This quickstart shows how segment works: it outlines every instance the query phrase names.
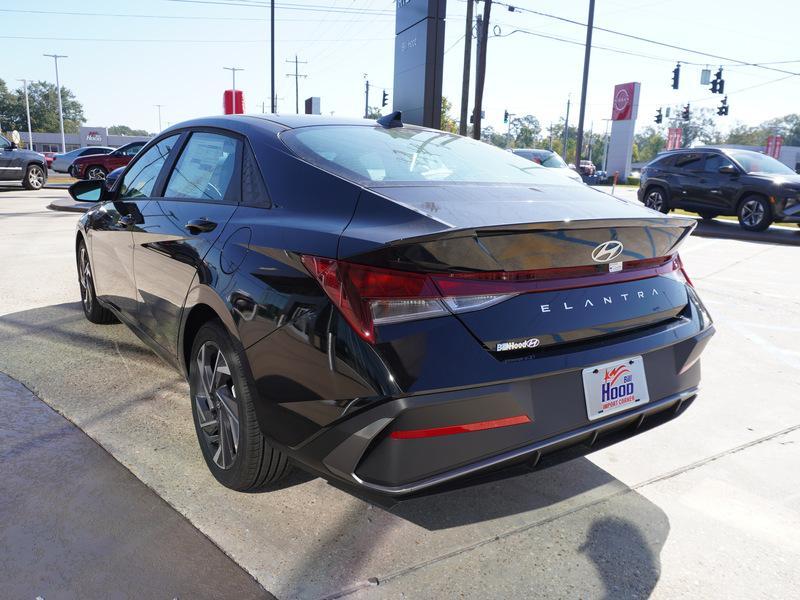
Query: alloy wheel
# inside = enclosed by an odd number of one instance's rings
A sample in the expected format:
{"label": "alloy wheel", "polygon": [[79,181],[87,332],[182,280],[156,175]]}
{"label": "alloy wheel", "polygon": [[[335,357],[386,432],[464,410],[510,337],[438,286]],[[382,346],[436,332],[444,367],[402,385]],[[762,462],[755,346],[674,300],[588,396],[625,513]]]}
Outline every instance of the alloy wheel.
{"label": "alloy wheel", "polygon": [[655,190],[650,192],[647,196],[645,204],[648,207],[652,209],[660,212],[663,208],[663,197],[660,191]]}
{"label": "alloy wheel", "polygon": [[742,222],[749,227],[756,227],[761,223],[765,215],[765,211],[764,207],[760,201],[754,199],[746,201],[742,206],[741,215]]}
{"label": "alloy wheel", "polygon": [[29,169],[28,174],[28,181],[30,185],[33,189],[40,189],[44,184],[44,174],[41,168],[37,166],[34,166]]}
{"label": "alloy wheel", "polygon": [[237,455],[239,442],[239,412],[235,389],[229,366],[222,351],[214,342],[208,341],[201,346],[195,358],[196,363],[194,387],[195,391],[194,400],[197,412],[199,426],[214,462],[219,468],[227,470],[232,467]]}
{"label": "alloy wheel", "polygon": [[101,168],[97,167],[93,167],[88,170],[87,174],[87,178],[91,180],[100,180],[105,179],[105,172]]}
{"label": "alloy wheel", "polygon": [[82,302],[87,313],[91,313],[92,307],[92,279],[90,266],[87,253],[86,247],[82,245],[80,249],[79,262],[79,284]]}

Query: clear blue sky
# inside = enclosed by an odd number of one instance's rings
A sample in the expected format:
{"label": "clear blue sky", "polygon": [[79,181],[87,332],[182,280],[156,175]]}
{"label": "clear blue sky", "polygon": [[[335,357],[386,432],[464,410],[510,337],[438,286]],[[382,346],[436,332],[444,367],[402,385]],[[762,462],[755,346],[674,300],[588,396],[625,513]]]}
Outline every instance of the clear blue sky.
{"label": "clear blue sky", "polygon": [[[18,78],[54,80],[53,62],[42,53],[69,54],[60,64],[61,83],[77,93],[90,125],[124,124],[153,131],[157,129],[156,104],[161,104],[164,125],[193,117],[221,112],[221,95],[232,79],[224,65],[245,68],[237,76],[237,87],[244,90],[247,111],[260,112],[269,95],[268,12],[263,0],[104,0],[3,0],[0,4],[0,38],[4,38],[0,77],[16,88]],[[294,79],[284,76],[295,68],[286,61],[297,56],[308,63],[301,66],[300,99],[321,95],[323,114],[363,115],[365,72],[376,86],[370,103],[377,106],[383,85],[391,95],[394,42],[394,3],[389,0],[278,0],[276,32],[276,76],[279,112],[294,112]],[[731,0],[725,2],[686,0],[597,0],[595,25],[748,62],[792,61],[773,67],[800,73],[800,50],[796,46],[800,2]],[[521,33],[489,40],[485,107],[488,124],[501,128],[503,111],[536,115],[544,126],[563,117],[567,96],[579,99],[583,46]],[[721,98],[699,84],[700,70],[707,63],[713,72],[723,61],[596,31],[593,44],[642,56],[597,49],[592,54],[586,124],[600,130],[609,116],[614,83],[634,81],[642,82],[639,127],[649,124],[657,107],[693,101],[691,105],[715,107]],[[800,110],[800,77],[785,74],[752,67],[725,66],[725,76],[731,115],[718,121],[723,129],[739,121],[751,124]],[[444,89],[457,114],[460,103],[465,1],[448,0]],[[495,4],[491,19],[503,36],[516,29],[583,42],[586,28],[532,14],[513,12]],[[585,22],[589,0],[519,0],[519,6]],[[702,64],[683,67],[680,91],[670,89],[672,69],[676,60]],[[570,123],[577,121],[577,110],[571,111]]]}

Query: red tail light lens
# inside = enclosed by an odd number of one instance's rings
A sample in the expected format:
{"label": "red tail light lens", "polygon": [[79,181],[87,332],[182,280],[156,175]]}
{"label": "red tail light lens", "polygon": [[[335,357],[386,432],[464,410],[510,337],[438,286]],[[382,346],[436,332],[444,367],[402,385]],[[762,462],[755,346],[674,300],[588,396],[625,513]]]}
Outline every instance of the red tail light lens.
{"label": "red tail light lens", "polygon": [[368,342],[375,340],[375,325],[422,319],[482,309],[522,293],[584,287],[678,273],[684,276],[678,257],[664,257],[626,262],[622,270],[614,273],[602,270],[605,265],[595,265],[513,272],[500,271],[471,273],[431,274],[408,272],[362,265],[306,255],[302,257],[302,262],[319,283],[350,325]]}

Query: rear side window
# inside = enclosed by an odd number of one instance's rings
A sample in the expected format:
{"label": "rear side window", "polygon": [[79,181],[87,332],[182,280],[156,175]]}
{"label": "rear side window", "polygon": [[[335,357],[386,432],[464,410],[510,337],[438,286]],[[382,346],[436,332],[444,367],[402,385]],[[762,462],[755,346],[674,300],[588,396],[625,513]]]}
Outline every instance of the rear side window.
{"label": "rear side window", "polygon": [[704,159],[704,155],[700,153],[688,153],[677,156],[675,166],[683,170],[694,171],[699,171],[703,170]]}
{"label": "rear side window", "polygon": [[168,198],[183,198],[225,203],[229,198],[236,169],[239,143],[236,139],[222,135],[204,132],[195,132],[191,136],[185,146],[170,176],[164,196]]}
{"label": "rear side window", "polygon": [[656,158],[647,166],[661,169],[669,167],[673,165],[675,156],[671,155],[668,155],[660,158]]}
{"label": "rear side window", "polygon": [[136,160],[132,167],[126,172],[120,186],[120,198],[137,198],[150,196],[158,176],[171,150],[179,138],[178,133],[162,140],[148,150]]}

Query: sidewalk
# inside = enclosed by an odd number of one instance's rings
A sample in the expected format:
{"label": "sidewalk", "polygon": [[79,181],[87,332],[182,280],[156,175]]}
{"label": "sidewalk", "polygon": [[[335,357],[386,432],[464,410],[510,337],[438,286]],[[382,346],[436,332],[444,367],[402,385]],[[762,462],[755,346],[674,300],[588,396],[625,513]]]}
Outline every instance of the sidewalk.
{"label": "sidewalk", "polygon": [[0,440],[0,588],[4,598],[202,598],[272,598],[258,583],[185,519],[80,430],[50,408],[19,383],[0,372]]}

